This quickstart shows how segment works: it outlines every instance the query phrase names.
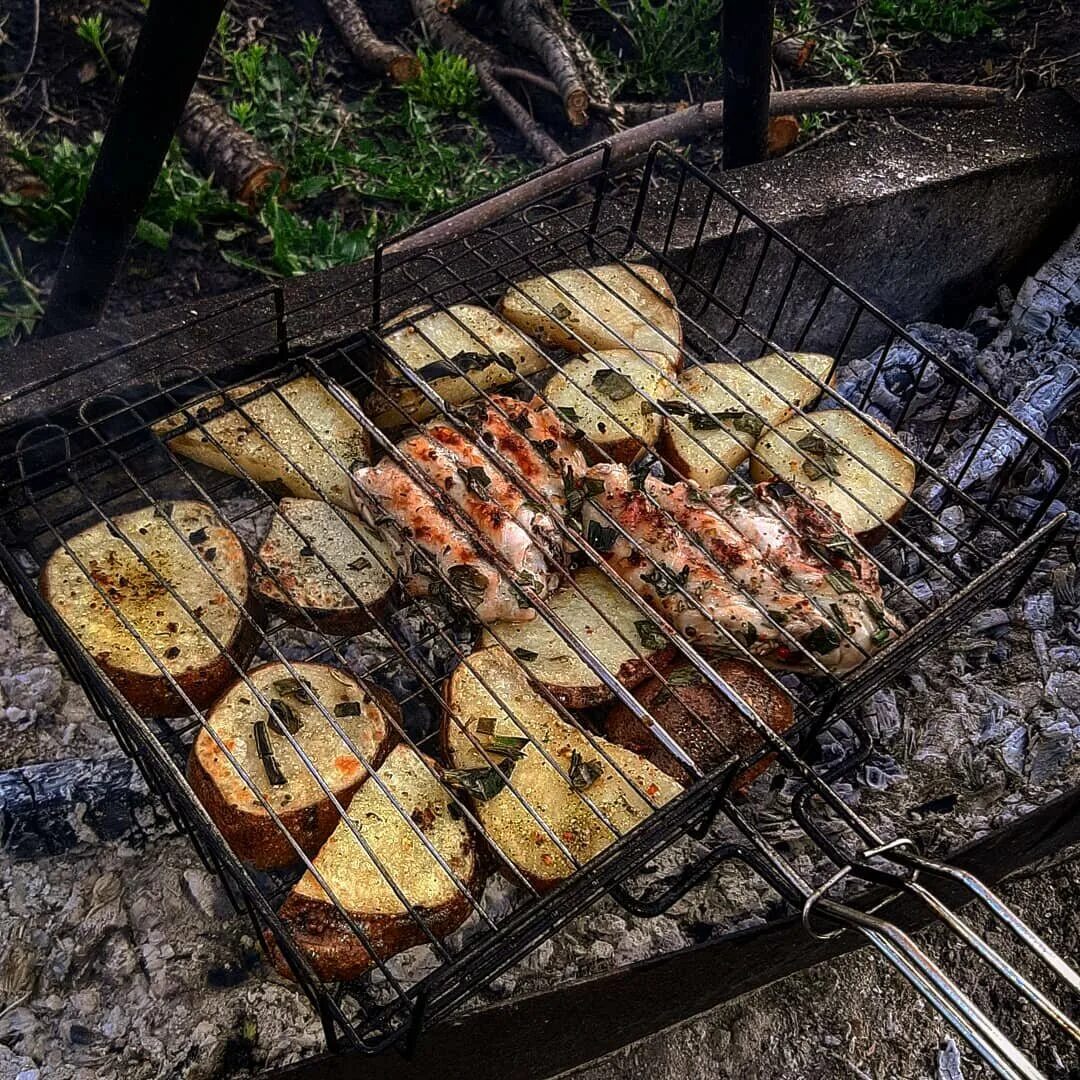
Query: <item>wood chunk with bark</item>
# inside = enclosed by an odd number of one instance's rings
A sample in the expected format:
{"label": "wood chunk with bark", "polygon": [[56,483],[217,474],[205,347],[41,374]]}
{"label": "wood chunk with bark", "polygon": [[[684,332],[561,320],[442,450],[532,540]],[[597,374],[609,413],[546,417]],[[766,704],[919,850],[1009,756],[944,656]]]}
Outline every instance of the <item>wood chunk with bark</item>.
{"label": "wood chunk with bark", "polygon": [[354,0],[322,0],[325,10],[354,58],[365,69],[388,77],[394,82],[400,84],[416,78],[420,73],[420,62],[414,54],[399,44],[382,41],[375,33],[360,7]]}
{"label": "wood chunk with bark", "polygon": [[500,18],[511,39],[521,47],[529,49],[541,60],[559,91],[568,120],[572,125],[580,127],[586,123],[589,95],[573,54],[564,38],[554,30],[548,17],[551,7],[545,0],[500,0],[499,7]]}

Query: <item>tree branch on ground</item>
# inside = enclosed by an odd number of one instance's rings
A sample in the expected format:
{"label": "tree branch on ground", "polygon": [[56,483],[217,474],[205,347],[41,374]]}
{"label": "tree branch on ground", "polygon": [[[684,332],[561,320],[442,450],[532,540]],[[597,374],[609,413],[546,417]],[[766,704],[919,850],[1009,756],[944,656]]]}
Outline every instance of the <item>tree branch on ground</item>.
{"label": "tree branch on ground", "polygon": [[412,52],[400,45],[383,41],[375,33],[356,0],[323,0],[323,6],[354,59],[366,70],[388,77],[394,82],[400,84],[416,78],[420,72],[420,62]]}

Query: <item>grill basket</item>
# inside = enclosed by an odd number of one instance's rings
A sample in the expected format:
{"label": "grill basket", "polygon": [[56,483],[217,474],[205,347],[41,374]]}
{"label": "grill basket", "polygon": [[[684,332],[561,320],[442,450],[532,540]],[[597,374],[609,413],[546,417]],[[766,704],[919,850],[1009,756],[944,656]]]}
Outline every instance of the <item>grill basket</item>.
{"label": "grill basket", "polygon": [[[319,1013],[331,1046],[376,1052],[445,1016],[604,894],[640,915],[660,914],[725,859],[741,859],[762,875],[793,908],[802,908],[808,931],[858,929],[897,965],[1003,1076],[1038,1075],[995,1027],[895,926],[828,896],[848,875],[917,895],[1054,1021],[1075,1037],[1076,1028],[965,923],[933,898],[923,882],[962,872],[928,861],[904,838],[885,839],[868,828],[829,786],[869,753],[869,739],[859,731],[862,754],[823,774],[804,759],[807,737],[851,710],[996,597],[1012,595],[1032,572],[1061,522],[1039,524],[1067,475],[1067,460],[967,377],[871,305],[681,156],[655,146],[642,168],[614,170],[604,150],[592,151],[381,248],[372,264],[347,275],[333,292],[288,311],[280,289],[260,290],[170,331],[91,358],[83,371],[30,387],[4,403],[9,424],[0,431],[0,567],[4,578],[238,907],[269,932]],[[208,418],[195,403],[252,379],[271,379],[272,392],[297,374],[313,374],[356,415],[379,453],[398,455],[395,445],[355,404],[379,392],[373,372],[381,354],[378,327],[419,303],[423,312],[448,312],[452,304],[491,306],[520,280],[568,268],[647,263],[660,270],[677,296],[687,364],[720,359],[743,362],[771,351],[834,354],[840,367],[864,360],[850,401],[822,386],[828,407],[863,410],[885,439],[899,443],[918,465],[917,487],[903,517],[883,522],[860,552],[877,564],[888,608],[901,615],[908,631],[846,676],[820,670],[779,682],[775,673],[765,675],[793,696],[796,723],[781,738],[716,673],[700,652],[662,625],[660,629],[697,674],[737,708],[749,738],[719,768],[701,769],[677,742],[657,733],[698,779],[553,888],[541,894],[488,842],[489,861],[516,883],[518,902],[507,912],[486,906],[482,888],[454,878],[472,913],[464,931],[446,938],[431,930],[429,914],[403,899],[438,963],[433,973],[410,985],[330,895],[375,960],[376,987],[367,976],[353,983],[326,983],[319,977],[275,913],[301,871],[259,873],[236,859],[183,776],[191,744],[200,728],[224,745],[200,712],[175,720],[150,720],[135,714],[36,590],[36,578],[49,554],[91,525],[147,503],[157,506],[182,498],[205,500],[242,535],[274,504],[275,490],[172,455],[150,429],[152,422],[184,408],[189,428],[206,434]],[[794,803],[794,815],[836,869],[820,881],[805,881],[755,826],[752,809],[732,780],[765,758],[804,784]],[[438,710],[441,672],[423,658],[441,656],[443,667],[470,662],[461,616],[419,624],[411,641],[387,634],[387,657],[365,667],[365,678],[407,674],[413,687],[400,704],[409,709]],[[349,637],[320,632],[313,624],[301,638],[277,618],[253,624],[263,659],[319,661],[348,667]],[[708,843],[717,822],[733,823],[743,839],[715,841],[688,859],[681,874],[633,893],[627,882],[654,856],[684,836]],[[962,882],[1074,989],[1080,984],[1065,965],[977,881]],[[541,615],[563,630],[567,645],[606,685],[611,697],[634,709],[633,698],[541,599],[532,598]],[[1021,522],[1003,512],[1010,488],[1023,474],[1051,477],[1039,509]],[[98,387],[92,397],[71,398],[65,388],[102,366],[122,373],[112,385]],[[644,619],[660,621],[577,532],[574,536]],[[438,735],[406,723],[398,735],[427,754],[439,757]],[[457,787],[447,787],[452,804],[477,835],[484,832],[474,807]],[[1009,445],[1009,465],[984,478],[980,471],[989,446]],[[599,756],[618,771],[583,723],[554,700],[562,719],[577,723]],[[442,414],[443,402],[417,374],[402,375]],[[577,863],[534,808],[525,806],[552,843]],[[730,640],[730,653],[761,668],[746,642]],[[459,610],[470,598],[444,577],[443,589]],[[351,326],[328,332],[348,303],[356,311]],[[568,354],[548,349],[548,361],[561,368]],[[649,400],[660,414],[673,392]],[[530,378],[531,390],[542,391],[547,375]],[[434,851],[416,823],[409,826],[429,851]],[[297,867],[312,868],[297,848]]]}

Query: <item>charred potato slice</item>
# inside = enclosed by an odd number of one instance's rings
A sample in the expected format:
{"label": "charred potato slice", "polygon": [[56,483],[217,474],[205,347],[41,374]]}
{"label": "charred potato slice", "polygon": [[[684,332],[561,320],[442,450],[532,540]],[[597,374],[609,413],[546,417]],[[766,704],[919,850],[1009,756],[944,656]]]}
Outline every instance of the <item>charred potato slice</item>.
{"label": "charred potato slice", "polygon": [[[578,638],[623,685],[632,688],[650,675],[650,662],[654,668],[670,655],[671,648],[651,620],[621,594],[601,570],[588,566],[574,573],[576,588],[564,587],[547,599],[555,614],[574,631]],[[483,633],[481,647],[501,642],[524,666],[531,681],[545,687],[569,709],[585,709],[611,700],[614,694],[596,674],[583,662],[551,624],[541,615],[529,623],[496,623]]]}
{"label": "charred potato slice", "polygon": [[[447,712],[443,729],[444,746],[459,782],[468,783],[480,822],[490,840],[537,889],[549,888],[573,873],[574,867],[534,818],[535,812],[579,863],[585,863],[607,847],[616,837],[580,796],[586,795],[622,835],[650,814],[652,808],[675,797],[682,787],[663,771],[636,754],[596,736],[593,743],[579,729],[563,721],[553,707],[537,694],[512,656],[498,646],[476,651],[457,668],[446,686]],[[492,775],[494,752],[482,753],[471,740],[485,746],[503,739],[524,740],[509,777],[521,798]],[[559,765],[561,773],[541,754],[540,745]],[[631,783],[617,772],[610,762],[614,762]],[[573,789],[566,777],[573,777],[578,790]],[[611,761],[601,758],[598,746]]]}
{"label": "charred potato slice", "polygon": [[577,353],[591,350],[630,349],[660,353],[666,357],[672,371],[678,371],[682,361],[682,328],[671,289],[661,272],[644,264],[614,265],[582,269],[566,269],[513,284],[501,301],[498,309],[504,318],[543,343]]}
{"label": "charred potato slice", "polygon": [[[274,495],[294,495],[302,498],[324,499],[351,510],[349,468],[369,461],[369,440],[361,423],[313,376],[304,375],[274,388],[269,380],[247,384],[196,402],[152,425],[155,433],[175,453],[227,473],[255,480]],[[179,431],[191,421],[195,424],[190,430]]]}
{"label": "charred potato slice", "polygon": [[198,710],[209,705],[235,677],[234,663],[244,666],[254,651],[257,635],[250,612],[247,559],[239,539],[208,505],[201,502],[185,501],[140,509],[98,524],[72,538],[49,558],[39,578],[40,592],[119,691],[141,715],[153,717],[180,716],[192,711],[172,679]]}
{"label": "charred potato slice", "polygon": [[[299,861],[286,830],[306,854],[314,855],[341,819],[338,812],[316,778],[283,733],[287,727],[339,802],[345,806],[368,776],[367,768],[322,712],[318,701],[372,767],[377,768],[394,742],[397,704],[383,691],[329,665],[294,662],[295,675],[281,662],[260,666],[234,682],[210,710],[188,756],[187,777],[193,789],[235,853],[259,869],[281,868]],[[214,733],[281,819],[282,830],[266,810],[210,732]],[[253,693],[249,681],[271,706],[272,715]]]}
{"label": "charred potato slice", "polygon": [[748,457],[762,431],[774,428],[802,409],[815,402],[822,390],[819,384],[828,382],[836,361],[828,355],[800,353],[793,354],[794,364],[776,352],[746,363],[712,363],[688,369],[679,376],[679,392],[663,395],[670,418],[665,418],[661,454],[678,474],[706,488],[728,482],[730,474]]}
{"label": "charred potato slice", "polygon": [[[346,821],[340,821],[313,861],[330,891],[329,895],[309,870],[297,881],[278,914],[321,978],[330,981],[356,979],[377,962],[334,903],[334,899],[363,931],[379,961],[428,941],[428,936],[387,880],[389,876],[411,906],[420,910],[430,931],[441,938],[462,924],[472,910],[468,895],[478,888],[481,867],[475,843],[461,817],[453,814],[450,795],[438,778],[437,767],[406,745],[398,745],[377,772],[390,794],[371,781],[363,786],[349,807],[349,814],[368,846],[366,851]],[[293,975],[267,931],[275,966],[286,978]],[[424,840],[437,852],[454,875],[448,874]]]}
{"label": "charred potato slice", "polygon": [[266,605],[304,628],[312,623],[332,633],[352,633],[365,629],[385,608],[394,584],[395,558],[390,544],[353,514],[317,500],[282,498],[258,553],[259,574],[257,592]]}
{"label": "charred potato slice", "polygon": [[377,389],[368,397],[367,408],[378,427],[388,430],[430,418],[437,411],[422,392],[402,377],[402,366],[419,374],[450,407],[473,399],[482,391],[492,391],[544,368],[548,362],[533,342],[489,310],[472,304],[457,304],[448,309],[428,312],[421,306],[403,313],[392,324],[382,340],[397,358],[381,357],[376,377]]}
{"label": "charred potato slice", "polygon": [[898,521],[914,488],[916,476],[915,462],[871,427],[855,412],[847,409],[818,411],[809,416],[795,417],[773,431],[765,433],[755,447],[751,461],[751,477],[755,483],[779,478],[809,490],[817,500],[832,509],[851,533],[871,533],[884,524]]}
{"label": "charred potato slice", "polygon": [[643,447],[654,448],[660,436],[662,418],[650,403],[674,390],[674,384],[666,378],[666,361],[659,353],[646,353],[641,356],[630,350],[609,350],[584,355],[579,359],[567,362],[547,383],[543,397],[566,421],[584,433],[583,450],[591,461],[612,459],[624,463],[630,463]]}
{"label": "charred potato slice", "polygon": [[[752,753],[763,745],[763,740],[726,700],[688,663],[667,664],[661,678],[651,678],[636,689],[634,695],[656,721],[704,772],[724,765],[730,755]],[[718,675],[747,702],[771,729],[781,734],[793,724],[792,700],[755,666],[740,660],[720,660],[713,665]],[[644,757],[684,784],[691,780],[685,767],[624,704],[616,702],[603,721],[607,737]],[[768,756],[735,776],[733,788],[743,792],[770,764]]]}

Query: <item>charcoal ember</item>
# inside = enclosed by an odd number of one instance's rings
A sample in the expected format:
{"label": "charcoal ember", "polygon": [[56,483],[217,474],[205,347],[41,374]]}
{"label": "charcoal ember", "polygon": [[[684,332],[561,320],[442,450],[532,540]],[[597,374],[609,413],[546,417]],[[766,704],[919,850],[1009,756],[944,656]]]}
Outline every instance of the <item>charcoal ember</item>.
{"label": "charcoal ember", "polygon": [[419,739],[432,733],[440,723],[437,713],[423,697],[423,691],[438,684],[456,667],[462,656],[469,653],[476,634],[475,623],[436,601],[423,599],[393,613],[383,624],[383,628],[357,636],[344,648],[344,657],[349,667],[359,676],[367,678],[384,688],[403,704],[403,721],[410,738]]}
{"label": "charcoal ember", "polygon": [[[1028,448],[1028,435],[1010,419],[998,418],[988,432],[976,431],[951,455],[939,471],[947,482],[977,498],[988,490],[1004,470],[1012,466]],[[1080,367],[1061,353],[1051,353],[1052,363],[1026,384],[1009,404],[1009,412],[1039,434],[1045,435],[1056,418],[1080,390]],[[921,502],[932,511],[939,511],[949,497],[949,485],[935,479],[926,481],[916,492]]]}
{"label": "charcoal ember", "polygon": [[982,611],[973,618],[968,625],[969,631],[974,635],[986,636],[994,638],[1004,637],[1008,632],[1011,624],[1009,613],[1003,608],[993,608]]}
{"label": "charcoal ember", "polygon": [[1080,647],[1073,645],[1062,645],[1052,647],[1049,651],[1049,659],[1054,667],[1060,669],[1067,669],[1074,672],[1080,669]]}
{"label": "charcoal ember", "polygon": [[0,773],[0,847],[9,858],[22,860],[61,854],[84,842],[122,839],[140,841],[168,821],[165,812],[151,796],[133,761],[124,757],[114,756],[98,760],[68,759],[25,766]]}
{"label": "charcoal ember", "polygon": [[37,665],[26,670],[0,677],[0,699],[9,709],[13,708],[31,719],[35,719],[40,715],[49,714],[60,700],[63,683],[61,674],[57,666]]}
{"label": "charcoal ember", "polygon": [[1000,750],[1002,761],[1008,770],[1018,776],[1025,776],[1025,765],[1029,741],[1029,731],[1021,725],[1014,728],[1002,741],[1000,745]]}
{"label": "charcoal ember", "polygon": [[952,553],[966,536],[966,519],[963,507],[956,505],[945,508],[934,523],[926,538],[927,543],[936,551],[942,554]]}
{"label": "charcoal ember", "polygon": [[1045,630],[1052,626],[1055,614],[1055,602],[1052,592],[1041,592],[1036,594],[1024,597],[1020,606],[1020,621],[1030,629],[1036,629]]}
{"label": "charcoal ember", "polygon": [[[1044,691],[1044,698],[1053,705],[1080,712],[1080,672],[1073,670],[1053,671],[1046,681]],[[1071,652],[1080,654],[1080,649],[1070,647]],[[1050,657],[1052,663],[1054,658],[1052,650]]]}
{"label": "charcoal ember", "polygon": [[1080,349],[1080,320],[1076,317],[1080,308],[1080,228],[1078,228],[1039,271],[1025,282],[1019,292],[1009,320],[1013,340],[1023,343],[1031,340],[1046,339],[1072,349]]}
{"label": "charcoal ember", "polygon": [[894,691],[890,689],[883,689],[875,692],[872,696],[861,708],[861,716],[875,742],[889,742],[899,734],[903,722]]}
{"label": "charcoal ember", "polygon": [[961,1057],[958,1045],[954,1039],[948,1037],[937,1054],[937,1073],[936,1080],[964,1080],[961,1062]]}
{"label": "charcoal ember", "polygon": [[1050,782],[1065,770],[1080,749],[1080,719],[1075,711],[1063,707],[1051,713],[1038,710],[1033,714],[1027,765],[1027,774],[1033,784],[1040,785]]}
{"label": "charcoal ember", "polygon": [[892,784],[905,778],[906,774],[904,769],[892,756],[876,750],[859,770],[859,780],[865,786],[877,791],[884,791]]}

